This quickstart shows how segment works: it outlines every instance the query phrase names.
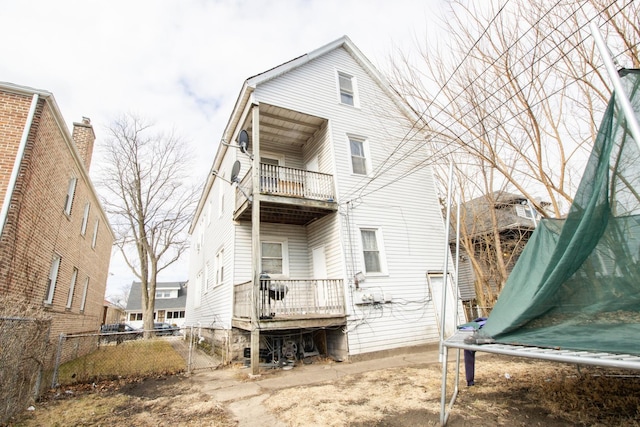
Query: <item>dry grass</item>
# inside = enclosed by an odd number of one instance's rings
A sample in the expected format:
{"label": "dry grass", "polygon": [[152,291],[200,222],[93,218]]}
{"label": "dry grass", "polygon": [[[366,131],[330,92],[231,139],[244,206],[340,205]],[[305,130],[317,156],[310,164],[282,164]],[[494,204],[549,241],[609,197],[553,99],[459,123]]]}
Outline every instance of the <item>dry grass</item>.
{"label": "dry grass", "polygon": [[[635,372],[621,372],[592,368],[582,368],[579,372],[575,366],[547,362],[491,356],[478,357],[476,365],[476,387],[465,386],[463,367],[461,371],[460,393],[451,413],[449,426],[521,425],[564,426],[640,426],[640,381]],[[390,369],[346,377],[328,384],[277,391],[266,401],[269,411],[275,414],[289,426],[381,426],[438,425],[440,412],[441,372],[440,364],[422,367]],[[448,374],[450,397],[455,374],[452,366]]]}
{"label": "dry grass", "polygon": [[[460,393],[451,413],[448,425],[452,427],[503,426],[609,426],[640,426],[640,378],[633,371],[618,371],[569,365],[486,354],[478,357],[476,365],[476,387],[466,387],[461,369]],[[441,378],[440,364],[387,369],[346,376],[326,383],[262,392],[270,394],[262,403],[286,426],[406,427],[439,425]],[[110,425],[117,426],[235,426],[238,422],[223,406],[194,387],[194,383],[179,375],[130,382],[114,381],[112,385],[87,385],[68,396],[62,389],[56,397],[37,405],[36,411],[25,415],[15,426],[67,425],[90,426]],[[269,375],[304,375],[304,370],[288,372],[269,371]],[[453,364],[449,363],[450,394],[454,379]],[[250,406],[252,400],[241,400]]]}
{"label": "dry grass", "polygon": [[170,342],[159,339],[128,341],[116,346],[101,346],[95,351],[85,356],[75,359],[60,366],[58,383],[64,385],[79,382],[96,381],[104,379],[122,378],[155,374],[177,373],[183,371],[185,367],[185,361],[173,348]]}

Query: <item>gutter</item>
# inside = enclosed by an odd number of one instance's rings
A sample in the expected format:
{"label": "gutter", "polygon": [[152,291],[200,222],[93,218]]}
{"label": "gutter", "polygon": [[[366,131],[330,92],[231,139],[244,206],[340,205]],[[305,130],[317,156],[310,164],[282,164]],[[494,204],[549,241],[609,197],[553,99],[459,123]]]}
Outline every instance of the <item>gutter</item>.
{"label": "gutter", "polygon": [[25,124],[13,166],[11,175],[8,183],[5,197],[0,212],[0,238],[2,236],[8,215],[8,211],[11,204],[13,194],[18,177],[20,167],[33,121],[39,97],[37,93],[32,95],[32,100],[29,112]]}

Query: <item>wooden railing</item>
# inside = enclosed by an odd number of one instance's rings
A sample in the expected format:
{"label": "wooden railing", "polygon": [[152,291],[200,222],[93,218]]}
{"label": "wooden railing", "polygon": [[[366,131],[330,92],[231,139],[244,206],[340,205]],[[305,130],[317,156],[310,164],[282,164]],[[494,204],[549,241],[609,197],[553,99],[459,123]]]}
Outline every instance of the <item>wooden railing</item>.
{"label": "wooden railing", "polygon": [[[261,319],[273,319],[290,317],[301,318],[331,315],[343,316],[345,314],[343,284],[342,279],[320,279],[280,280],[271,279],[261,282],[257,306],[257,316]],[[252,281],[234,285],[234,317],[241,318],[251,318]]]}
{"label": "wooden railing", "polygon": [[[333,176],[328,174],[284,167],[267,164],[260,164],[260,177],[261,193],[275,195],[294,197],[317,200],[330,201],[335,201]],[[239,184],[246,194],[252,194],[251,183],[251,169]],[[244,201],[245,197],[241,191],[237,191],[236,206],[238,206]]]}

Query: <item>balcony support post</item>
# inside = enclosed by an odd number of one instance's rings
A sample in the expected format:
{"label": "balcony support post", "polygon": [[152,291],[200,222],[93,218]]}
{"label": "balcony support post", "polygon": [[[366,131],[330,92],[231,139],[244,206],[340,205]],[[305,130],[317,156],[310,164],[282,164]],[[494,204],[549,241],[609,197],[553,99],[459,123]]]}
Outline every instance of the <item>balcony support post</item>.
{"label": "balcony support post", "polygon": [[253,275],[251,299],[251,346],[250,350],[252,375],[259,375],[259,351],[260,333],[258,321],[258,304],[260,280],[261,249],[260,236],[260,152],[259,117],[259,104],[254,104],[252,108],[252,144],[253,148],[252,175],[253,198],[252,202],[252,269]]}

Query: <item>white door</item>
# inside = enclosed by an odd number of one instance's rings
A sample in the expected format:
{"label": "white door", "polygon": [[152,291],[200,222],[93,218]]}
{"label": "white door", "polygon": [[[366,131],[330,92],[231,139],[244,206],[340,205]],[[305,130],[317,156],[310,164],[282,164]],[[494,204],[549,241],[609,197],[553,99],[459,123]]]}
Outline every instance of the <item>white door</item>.
{"label": "white door", "polygon": [[[305,193],[305,197],[310,198],[316,199],[321,197],[321,190],[318,183],[317,179],[313,175],[315,174],[305,174],[306,177],[304,185]],[[305,164],[306,171],[313,172],[319,172],[319,163],[318,156],[314,156]]]}
{"label": "white door", "polygon": [[326,279],[327,277],[326,266],[325,247],[323,246],[312,249],[313,265],[313,279]]}
{"label": "white door", "polygon": [[328,291],[323,280],[327,278],[326,265],[325,249],[324,245],[319,247],[313,248],[312,253],[313,275],[313,279],[316,280],[316,309],[323,313],[328,308],[327,306],[330,300]]}

